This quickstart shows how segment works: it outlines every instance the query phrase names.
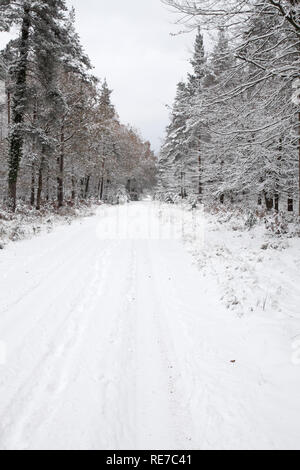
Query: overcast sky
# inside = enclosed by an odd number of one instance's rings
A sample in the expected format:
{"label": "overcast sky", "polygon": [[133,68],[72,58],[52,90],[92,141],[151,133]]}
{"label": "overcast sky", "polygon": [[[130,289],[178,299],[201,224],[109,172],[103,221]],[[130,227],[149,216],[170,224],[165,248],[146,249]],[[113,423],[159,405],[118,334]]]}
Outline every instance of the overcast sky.
{"label": "overcast sky", "polygon": [[110,87],[114,90],[113,99],[119,113],[122,122],[131,124],[140,129],[144,137],[150,140],[154,148],[158,150],[167,124],[169,112],[164,105],[172,103],[175,94],[177,82],[181,80],[189,69],[189,58],[194,40],[194,34],[188,34],[172,37],[169,33],[178,31],[179,27],[174,25],[177,16],[161,4],[160,0],[68,0],[69,5],[73,4],[77,12],[77,28],[83,44],[95,67],[94,74],[101,78],[106,77]]}
{"label": "overcast sky", "polygon": [[[122,122],[131,124],[140,130],[144,138],[150,140],[154,149],[158,151],[163,137],[169,114],[165,104],[172,104],[176,90],[176,84],[185,77],[190,67],[189,61],[194,41],[195,34],[192,33],[174,36],[170,35],[179,31],[180,27],[175,25],[177,14],[171,11],[158,0],[66,0],[69,6],[74,5],[77,13],[77,29],[81,37],[82,43],[95,68],[94,74],[100,78],[106,77],[110,87],[114,90],[113,101],[121,118]],[[9,37],[6,33],[0,33],[0,48],[4,46]]]}

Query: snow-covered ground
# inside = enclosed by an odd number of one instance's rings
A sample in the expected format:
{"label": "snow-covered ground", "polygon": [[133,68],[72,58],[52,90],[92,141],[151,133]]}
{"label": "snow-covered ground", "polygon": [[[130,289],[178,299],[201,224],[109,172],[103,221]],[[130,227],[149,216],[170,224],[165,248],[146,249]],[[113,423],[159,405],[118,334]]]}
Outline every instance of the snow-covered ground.
{"label": "snow-covered ground", "polygon": [[4,248],[6,244],[12,241],[17,241],[30,238],[40,233],[47,232],[51,232],[57,225],[64,224],[70,224],[74,219],[93,215],[94,211],[99,204],[97,204],[92,202],[88,203],[87,202],[75,207],[69,207],[67,206],[60,209],[55,209],[50,206],[39,211],[24,205],[18,205],[16,213],[13,214],[0,206],[0,251]]}
{"label": "snow-covered ground", "polygon": [[266,239],[260,227],[250,232],[233,231],[226,225],[219,225],[200,211],[191,212],[176,206],[160,205],[149,201],[117,207],[100,207],[94,217],[75,221],[71,226],[60,226],[33,239],[9,244],[0,254],[0,449],[300,449],[300,261],[299,240],[279,241],[277,249],[266,247]]}

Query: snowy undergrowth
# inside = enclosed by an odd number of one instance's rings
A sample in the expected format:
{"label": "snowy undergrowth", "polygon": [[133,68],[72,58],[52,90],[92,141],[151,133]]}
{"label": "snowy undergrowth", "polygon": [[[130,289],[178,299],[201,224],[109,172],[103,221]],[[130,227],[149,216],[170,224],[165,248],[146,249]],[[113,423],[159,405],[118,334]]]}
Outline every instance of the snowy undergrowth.
{"label": "snowy undergrowth", "polygon": [[15,214],[13,214],[0,205],[0,250],[4,249],[7,244],[13,241],[18,241],[30,238],[44,232],[51,232],[56,225],[71,224],[74,219],[84,217],[88,217],[94,215],[97,204],[94,202],[87,202],[72,206],[67,205],[60,209],[55,209],[50,205],[38,211],[27,206],[23,205],[19,205]]}
{"label": "snowy undergrowth", "polygon": [[300,240],[298,232],[299,228],[294,220],[274,215],[266,217],[253,213],[246,215],[239,212],[228,212],[208,213],[202,208],[191,210],[190,205],[181,205],[177,210],[192,212],[189,224],[185,224],[185,231],[183,238],[187,245],[204,277],[212,276],[218,283],[220,290],[220,299],[228,309],[234,311],[238,316],[258,314],[273,314],[279,319],[287,316],[299,319],[300,279]]}

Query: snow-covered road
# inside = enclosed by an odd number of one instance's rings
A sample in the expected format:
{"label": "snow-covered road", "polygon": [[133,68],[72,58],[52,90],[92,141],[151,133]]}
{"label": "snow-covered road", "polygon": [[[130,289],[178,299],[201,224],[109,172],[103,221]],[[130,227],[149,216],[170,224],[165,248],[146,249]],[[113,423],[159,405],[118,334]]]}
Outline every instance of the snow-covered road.
{"label": "snow-covered road", "polygon": [[165,219],[159,207],[149,201],[116,208],[100,208],[94,217],[76,222],[70,226],[59,227],[52,233],[10,245],[0,253],[0,449],[179,449],[300,448],[300,366],[295,366],[283,341],[279,322],[255,316],[241,319],[229,312],[219,300],[219,288],[212,278],[205,281],[180,239],[179,231],[172,231],[177,222],[171,212]]}

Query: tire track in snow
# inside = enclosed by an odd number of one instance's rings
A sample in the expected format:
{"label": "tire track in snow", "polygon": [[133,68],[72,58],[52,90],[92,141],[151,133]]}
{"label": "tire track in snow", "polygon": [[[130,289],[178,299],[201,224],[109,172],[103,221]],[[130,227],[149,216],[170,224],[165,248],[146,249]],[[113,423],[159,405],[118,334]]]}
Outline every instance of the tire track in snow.
{"label": "tire track in snow", "polygon": [[[165,323],[165,329],[169,324],[169,331],[166,335],[168,346],[164,353],[172,365],[170,381],[174,391],[174,404],[178,403],[174,411],[177,418],[177,442],[184,442],[184,449],[201,449],[210,448],[211,443],[207,441],[208,430],[218,426],[223,419],[222,409],[212,404],[210,397],[216,395],[218,377],[214,377],[215,369],[212,373],[207,367],[203,367],[207,356],[211,352],[206,340],[201,337],[197,338],[195,334],[199,325],[199,318],[203,322],[203,326],[207,327],[201,306],[201,297],[199,297],[199,310],[189,301],[196,298],[193,291],[195,286],[191,286],[191,297],[182,281],[184,277],[176,274],[176,265],[170,263],[169,252],[161,246],[152,255],[151,260],[157,267],[157,259],[160,259],[160,278],[164,280],[164,285],[157,287],[156,297],[160,302],[160,309],[162,313],[160,320]],[[181,245],[176,243],[172,249],[178,252],[183,249]],[[192,410],[197,410],[197,417],[193,414]],[[184,435],[180,434],[180,430],[185,430]],[[188,275],[184,282],[189,283]],[[181,283],[175,282],[177,276]]]}
{"label": "tire track in snow", "polygon": [[[233,330],[231,320],[223,315],[219,317],[217,312],[212,315],[207,313],[215,311],[217,306],[212,299],[199,293],[195,296],[201,286],[201,278],[199,285],[194,280],[198,279],[196,270],[192,266],[188,267],[189,256],[185,254],[186,262],[177,266],[170,260],[176,250],[179,259],[179,252],[183,247],[175,247],[164,250],[151,258],[157,266],[155,260],[160,259],[160,279],[166,279],[161,288],[164,293],[160,298],[162,302],[164,315],[169,319],[170,329],[169,336],[174,338],[173,344],[175,351],[179,345],[175,368],[180,371],[182,378],[177,382],[184,407],[192,413],[191,424],[192,448],[204,449],[229,448],[242,446],[244,431],[243,424],[249,422],[249,433],[254,437],[258,430],[263,428],[259,415],[253,419],[248,405],[250,395],[252,404],[261,393],[260,386],[255,384],[255,375],[253,383],[248,383],[253,371],[241,370],[238,366],[229,364],[230,359],[235,357],[226,344],[225,351],[223,342],[217,343],[216,338],[221,339],[219,333],[215,331],[220,323],[225,338],[231,334],[233,347],[237,349],[243,341],[243,329]],[[267,447],[272,446],[265,434],[260,436],[261,443],[266,442]],[[180,272],[181,266],[186,267]],[[240,335],[235,337],[238,330]]]}
{"label": "tire track in snow", "polygon": [[[162,375],[161,381],[165,386],[165,390],[161,390],[161,396],[165,395],[168,408],[168,412],[166,418],[170,421],[163,423],[159,420],[159,415],[156,420],[165,426],[165,448],[176,449],[180,448],[187,449],[192,448],[192,431],[191,427],[192,419],[189,408],[185,406],[185,397],[182,393],[181,381],[183,380],[181,370],[177,368],[179,364],[174,345],[174,341],[181,341],[181,337],[173,337],[170,322],[174,322],[173,314],[166,309],[166,305],[172,298],[161,284],[162,276],[161,268],[165,261],[160,249],[159,251],[160,257],[157,257],[157,248],[162,246],[165,242],[154,243],[150,241],[146,243],[141,252],[144,266],[143,271],[149,273],[149,279],[147,297],[146,301],[151,306],[150,313],[157,345],[159,352],[159,364],[156,365],[161,368]],[[159,265],[160,276],[156,277],[156,269]],[[166,303],[161,300],[166,299]]]}
{"label": "tire track in snow", "polygon": [[[49,277],[53,275],[56,278],[60,271],[73,263],[74,263],[74,256],[79,256],[83,253],[86,253],[89,244],[88,243],[81,245],[76,254],[72,253],[71,256],[57,263],[48,271],[34,284],[33,284],[14,301],[4,307],[0,311],[1,323],[5,318],[10,313],[13,308],[17,306],[24,300],[32,295],[35,295],[36,291],[44,284],[49,284]],[[7,328],[11,327],[11,323],[15,322],[17,319],[9,317],[6,326],[1,325],[1,329],[3,332]]]}
{"label": "tire track in snow", "polygon": [[[83,297],[75,311],[71,310],[53,334],[53,343],[48,352],[41,360],[31,375],[21,387],[0,419],[2,430],[0,436],[0,448],[26,449],[32,441],[40,426],[45,425],[45,422],[51,420],[51,414],[57,398],[68,384],[67,378],[72,361],[76,361],[76,355],[82,338],[90,319],[89,314],[102,292],[107,268],[107,261],[112,248],[108,248],[101,254],[104,258],[100,261],[99,254],[92,270],[95,274],[93,279],[86,289]],[[96,289],[100,284],[100,290]]]}
{"label": "tire track in snow", "polygon": [[123,448],[132,448],[135,439],[136,413],[135,403],[136,386],[135,365],[134,367],[136,348],[135,344],[136,340],[135,324],[136,318],[136,286],[137,266],[136,251],[132,243],[123,242],[120,246],[129,252],[129,258],[126,271],[126,280],[123,292],[123,301],[117,310],[115,323],[111,326],[111,330],[109,335],[110,351],[106,367],[106,371],[102,377],[102,414],[106,423],[106,439],[107,443],[106,448],[122,449]]}

